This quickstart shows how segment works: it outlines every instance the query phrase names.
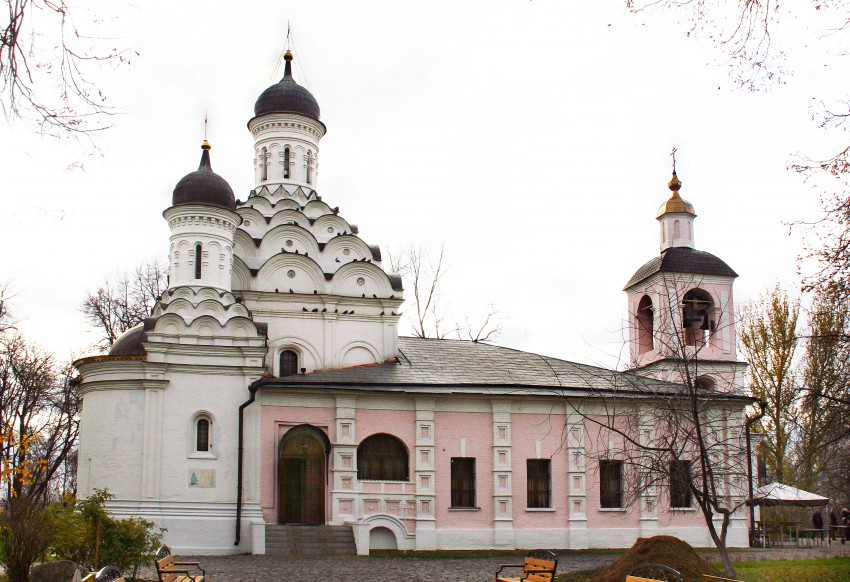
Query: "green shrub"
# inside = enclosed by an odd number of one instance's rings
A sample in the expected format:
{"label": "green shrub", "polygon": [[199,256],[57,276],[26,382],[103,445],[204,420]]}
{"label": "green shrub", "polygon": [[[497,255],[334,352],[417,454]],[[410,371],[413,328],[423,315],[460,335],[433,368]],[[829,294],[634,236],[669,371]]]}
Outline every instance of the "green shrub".
{"label": "green shrub", "polygon": [[106,510],[106,502],[114,496],[104,490],[95,490],[94,494],[84,500],[67,499],[64,504],[53,506],[54,537],[50,552],[57,558],[71,560],[92,570],[97,570],[107,564],[124,571],[150,561],[162,540],[163,529],[156,529],[155,524],[140,518],[116,519],[109,516]]}

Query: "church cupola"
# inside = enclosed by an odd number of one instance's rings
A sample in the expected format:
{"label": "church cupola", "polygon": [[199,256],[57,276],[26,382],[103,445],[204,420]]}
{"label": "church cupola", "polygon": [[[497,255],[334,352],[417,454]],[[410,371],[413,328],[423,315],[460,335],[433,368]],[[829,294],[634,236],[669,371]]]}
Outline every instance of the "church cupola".
{"label": "church cupola", "polygon": [[320,109],[317,101],[311,92],[297,83],[292,74],[293,54],[287,50],[285,54],[285,72],[281,81],[267,88],[258,98],[254,107],[255,117],[249,121],[248,127],[255,139],[255,191],[264,187],[271,191],[284,184],[291,184],[315,190],[318,165],[318,143],[326,132],[326,127],[320,120]]}
{"label": "church cupola", "polygon": [[668,188],[672,191],[670,198],[658,209],[657,219],[660,224],[660,248],[662,252],[670,247],[682,247],[695,248],[693,228],[693,223],[696,216],[693,205],[679,196],[679,191],[682,185],[678,178],[674,167],[672,177],[668,184]]}
{"label": "church cupola", "polygon": [[225,179],[212,171],[210,155],[211,145],[204,139],[199,169],[183,177],[174,188],[171,206],[162,213],[171,230],[171,243],[169,255],[169,289],[182,286],[209,287],[230,291],[231,280],[234,232],[243,219],[236,212],[236,202],[232,189]]}
{"label": "church cupola", "polygon": [[232,210],[236,209],[235,197],[232,188],[225,179],[212,171],[210,156],[211,145],[205,139],[202,146],[202,155],[198,170],[184,176],[173,189],[172,205],[197,204],[215,206]]}
{"label": "church cupola", "polygon": [[267,88],[256,101],[254,108],[255,116],[259,116],[271,113],[294,113],[310,117],[316,121],[320,121],[320,108],[317,101],[310,91],[298,84],[292,76],[292,65],[293,55],[289,50],[284,54],[285,64],[284,77],[278,83]]}

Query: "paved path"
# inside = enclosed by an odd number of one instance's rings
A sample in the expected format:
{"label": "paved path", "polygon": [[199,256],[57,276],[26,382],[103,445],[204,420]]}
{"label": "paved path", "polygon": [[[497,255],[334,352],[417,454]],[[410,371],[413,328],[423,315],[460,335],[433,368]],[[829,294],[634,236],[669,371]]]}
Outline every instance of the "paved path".
{"label": "paved path", "polygon": [[[186,558],[200,562],[206,571],[208,580],[212,582],[314,582],[318,580],[330,582],[492,582],[499,564],[522,562],[522,556],[501,556],[480,558],[349,557],[282,557],[241,555],[237,556],[205,556]],[[786,548],[759,550],[737,550],[732,553],[734,561],[748,561],[850,556],[850,547],[839,544],[830,547],[806,549]],[[559,554],[558,572],[562,573],[584,571],[605,566],[616,560],[619,556],[577,552]],[[719,561],[716,552],[705,551],[700,553],[711,561]],[[155,571],[143,571],[144,576],[155,580]]]}
{"label": "paved path", "polygon": [[[500,563],[522,563],[523,556],[502,556],[482,558],[445,558],[375,557],[327,557],[323,558],[254,556],[202,556],[185,560],[200,562],[211,582],[314,582],[318,580],[328,582],[492,582]],[[607,565],[617,559],[617,555],[572,554],[559,557],[558,572],[575,572]],[[155,578],[155,572],[143,572],[144,575]]]}

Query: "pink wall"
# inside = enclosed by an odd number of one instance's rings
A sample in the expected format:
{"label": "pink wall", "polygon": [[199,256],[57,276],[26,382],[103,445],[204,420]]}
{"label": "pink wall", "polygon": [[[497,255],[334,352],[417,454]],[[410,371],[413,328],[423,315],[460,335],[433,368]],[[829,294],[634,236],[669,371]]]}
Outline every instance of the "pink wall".
{"label": "pink wall", "polygon": [[[613,444],[615,452],[609,457],[613,460],[618,458],[616,451],[622,447],[622,438],[616,435],[602,436],[605,432],[594,422],[588,421],[584,423],[586,428],[585,441],[587,454],[586,461],[586,515],[588,528],[616,528],[635,527],[639,526],[641,513],[637,504],[627,505],[626,510],[622,512],[602,510],[600,497],[599,458],[609,458],[604,452],[609,449],[609,442]],[[604,423],[604,417],[599,417],[598,421]],[[630,470],[624,466],[624,471]]]}
{"label": "pink wall", "polygon": [[[511,418],[513,518],[515,528],[536,528],[565,527],[568,521],[568,465],[565,451],[561,443],[562,429],[566,421],[565,415],[555,414],[515,414]],[[551,459],[551,506],[555,511],[536,511],[527,509],[527,468],[526,459]],[[541,455],[537,457],[535,441],[541,440]]]}
{"label": "pink wall", "polygon": [[[434,422],[435,515],[438,529],[492,528],[494,517],[494,474],[493,421],[491,413],[436,412]],[[566,419],[563,414],[528,414],[514,412],[511,416],[511,459],[514,529],[565,527],[569,524],[569,467],[563,429]],[[334,408],[305,408],[281,406],[263,406],[261,414],[261,503],[265,518],[270,523],[278,522],[277,493],[278,446],[283,435],[294,426],[309,424],[325,432],[332,443],[336,441]],[[387,410],[356,409],[356,443],[378,432],[397,436],[409,450],[409,484],[362,483],[362,492],[389,492],[397,486],[399,494],[403,488],[413,496],[416,464],[416,416],[413,410]],[[624,512],[600,511],[600,492],[598,476],[598,450],[607,450],[607,440],[600,437],[599,428],[591,422],[586,422],[585,446],[587,450],[585,480],[587,524],[589,528],[613,528],[638,527],[640,519],[640,509],[634,504]],[[476,458],[476,504],[481,509],[473,511],[451,511],[451,457],[462,457],[461,439],[465,439],[465,456]],[[551,511],[536,511],[527,509],[526,459],[551,459]],[[669,493],[665,486],[659,492],[657,513],[659,527],[687,527],[703,525],[700,511],[668,511]],[[326,515],[330,519],[331,482],[327,486]],[[541,441],[539,457],[534,442]]]}
{"label": "pink wall", "polygon": [[[260,500],[265,520],[270,523],[278,523],[278,493],[277,489],[278,453],[278,446],[282,437],[290,428],[303,424],[309,424],[325,432],[331,442],[335,442],[335,410],[330,408],[309,408],[278,406],[262,406],[261,419]],[[326,517],[330,516],[330,498],[331,482],[326,483]]]}
{"label": "pink wall", "polygon": [[[437,412],[435,416],[435,455],[434,466],[436,474],[436,516],[438,527],[453,528],[475,528],[492,527],[494,515],[493,500],[493,422],[491,413]],[[466,439],[466,457],[475,457],[476,487],[476,505],[482,509],[477,511],[461,510],[450,510],[451,502],[451,457],[462,457],[461,439]]]}

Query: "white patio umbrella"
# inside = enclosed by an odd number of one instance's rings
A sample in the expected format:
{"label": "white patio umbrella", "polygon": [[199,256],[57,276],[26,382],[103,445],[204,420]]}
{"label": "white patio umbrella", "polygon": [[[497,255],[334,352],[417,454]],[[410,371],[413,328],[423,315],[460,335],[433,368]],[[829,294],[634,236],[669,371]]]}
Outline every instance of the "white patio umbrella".
{"label": "white patio umbrella", "polygon": [[753,498],[746,502],[750,505],[815,507],[826,506],[829,502],[831,498],[825,497],[784,484],[775,482],[760,487],[754,490]]}

